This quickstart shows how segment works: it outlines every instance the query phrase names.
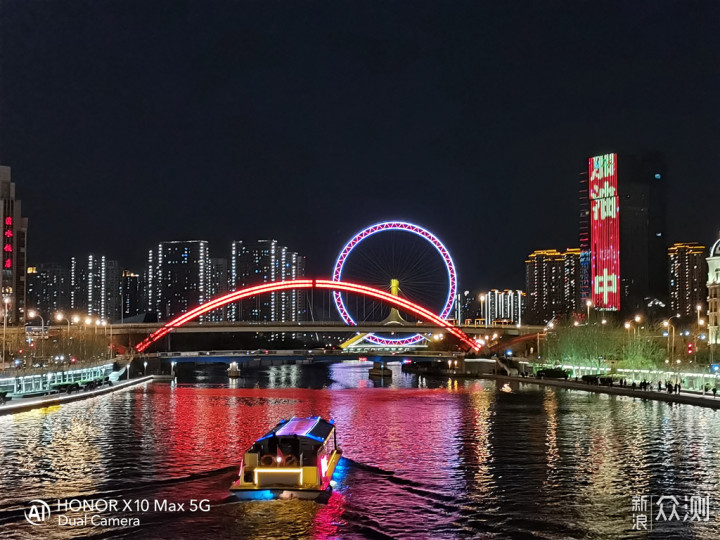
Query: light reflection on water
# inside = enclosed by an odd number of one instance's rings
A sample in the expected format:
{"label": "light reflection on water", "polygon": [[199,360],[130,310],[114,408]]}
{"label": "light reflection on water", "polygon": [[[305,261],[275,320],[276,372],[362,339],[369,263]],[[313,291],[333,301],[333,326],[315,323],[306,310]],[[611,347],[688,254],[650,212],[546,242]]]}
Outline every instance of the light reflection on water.
{"label": "light reflection on water", "polygon": [[[501,392],[494,381],[431,379],[402,374],[398,365],[391,365],[393,376],[383,389],[367,378],[368,362],[322,366],[277,366],[228,382],[221,367],[208,367],[197,384],[192,373],[182,376],[177,385],[154,383],[89,400],[0,418],[0,449],[3,467],[0,471],[0,521],[4,533],[20,538],[36,537],[38,531],[24,521],[23,510],[30,499],[96,497],[182,501],[207,498],[213,502],[210,513],[153,513],[142,515],[139,529],[69,529],[47,524],[42,536],[61,538],[86,537],[109,532],[128,537],[183,538],[187,537],[314,538],[381,536],[413,538],[490,536],[500,538],[519,536],[578,538],[631,537],[631,495],[709,495],[714,507],[710,523],[665,523],[647,537],[717,538],[720,533],[716,518],[720,513],[720,424],[714,410],[523,384],[511,383],[512,393]],[[305,501],[236,502],[227,491],[244,449],[278,419],[295,415],[331,416],[337,420],[339,440],[348,459],[342,462],[340,483],[327,506]]]}

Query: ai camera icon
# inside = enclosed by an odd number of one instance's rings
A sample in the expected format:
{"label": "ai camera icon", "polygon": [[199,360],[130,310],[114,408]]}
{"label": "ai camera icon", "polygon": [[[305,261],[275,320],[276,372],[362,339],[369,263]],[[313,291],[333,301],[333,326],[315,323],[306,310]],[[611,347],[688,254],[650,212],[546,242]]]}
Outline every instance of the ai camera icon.
{"label": "ai camera icon", "polygon": [[30,508],[24,511],[26,521],[27,521],[32,525],[40,525],[45,523],[51,516],[51,510],[49,505],[44,500],[32,500],[30,503]]}

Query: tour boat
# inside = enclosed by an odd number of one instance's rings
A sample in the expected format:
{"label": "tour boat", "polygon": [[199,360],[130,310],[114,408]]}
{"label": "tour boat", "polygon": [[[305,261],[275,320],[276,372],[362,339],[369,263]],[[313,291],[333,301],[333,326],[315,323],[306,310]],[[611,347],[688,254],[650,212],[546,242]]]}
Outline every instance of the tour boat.
{"label": "tour boat", "polygon": [[321,499],[327,497],[332,489],[330,484],[333,474],[342,454],[342,450],[338,447],[334,421],[315,417],[294,417],[287,421],[281,420],[272,430],[256,441],[244,455],[240,466],[239,477],[229,488],[239,499],[265,499],[282,498]]}

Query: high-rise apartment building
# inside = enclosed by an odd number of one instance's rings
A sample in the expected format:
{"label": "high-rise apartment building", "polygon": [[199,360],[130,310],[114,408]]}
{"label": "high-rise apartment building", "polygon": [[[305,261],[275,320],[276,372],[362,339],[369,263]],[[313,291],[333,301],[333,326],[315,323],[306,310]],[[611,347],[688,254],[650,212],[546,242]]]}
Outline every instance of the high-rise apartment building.
{"label": "high-rise apartment building", "polygon": [[[210,298],[214,298],[226,294],[228,291],[229,274],[228,269],[228,260],[225,258],[211,258],[211,271],[210,294]],[[209,313],[207,318],[211,321],[223,321],[228,320],[228,307],[224,306]]]}
{"label": "high-rise apartment building", "polygon": [[526,295],[525,321],[530,324],[544,324],[559,315],[567,315],[581,312],[581,277],[580,250],[576,248],[571,248],[562,253],[554,249],[534,251],[526,261]]}
{"label": "high-rise apartment building", "polygon": [[[285,246],[280,246],[276,240],[259,240],[254,242],[234,241],[231,246],[230,289],[235,290],[250,286],[268,282],[296,280],[304,276],[304,258],[293,252],[289,252]],[[230,319],[241,321],[273,321],[286,322],[300,320],[305,309],[302,295],[297,291],[291,290],[263,295],[237,302],[230,308]]]}
{"label": "high-rise apartment building", "polygon": [[[203,240],[177,241],[163,242],[158,245],[157,252],[150,255],[148,275],[152,284],[150,297],[154,305],[159,321],[169,320],[209,300],[211,292],[211,267],[208,242]],[[207,317],[199,317],[202,322]]]}
{"label": "high-rise apartment building", "polygon": [[582,285],[583,281],[581,258],[582,256],[580,248],[568,248],[563,255],[563,299],[564,309],[566,313],[577,313],[581,312],[584,306],[582,302]]}
{"label": "high-rise apartment building", "polygon": [[21,206],[21,201],[15,199],[15,185],[11,179],[11,168],[6,166],[0,166],[0,202],[2,206],[2,221],[3,239],[2,270],[0,288],[2,299],[7,311],[7,322],[13,324],[24,319],[26,304],[27,282],[27,264],[26,255],[28,218],[22,217]]}
{"label": "high-rise apartment building", "polygon": [[[717,240],[710,250],[709,257],[707,258],[708,276],[707,284],[708,290],[708,309],[707,313],[708,317],[709,342],[712,352],[716,353],[716,347],[720,342],[720,240]],[[717,356],[713,358],[717,361]]]}
{"label": "high-rise apartment building", "polygon": [[481,316],[488,325],[501,321],[519,325],[523,323],[525,306],[525,292],[518,290],[503,290],[493,289],[485,293],[481,293],[481,297],[485,299],[481,303]]}
{"label": "high-rise apartment building", "polygon": [[699,305],[704,308],[707,298],[707,286],[706,282],[707,270],[707,264],[705,256],[706,247],[695,242],[688,243],[675,243],[668,249],[669,267],[669,288],[671,312],[687,316],[694,316]]}
{"label": "high-rise apartment building", "polygon": [[564,280],[565,272],[563,255],[555,249],[549,250],[539,250],[531,253],[526,261],[526,290],[527,298],[526,319],[529,324],[543,324],[551,320],[557,315],[565,312],[564,301]]}
{"label": "high-rise apartment building", "polygon": [[68,268],[57,264],[42,264],[36,267],[28,267],[27,272],[27,308],[36,310],[46,320],[50,320],[55,313],[67,311],[70,307],[70,273]]}
{"label": "high-rise apartment building", "polygon": [[664,182],[665,172],[664,159],[659,155],[634,156],[628,155],[606,154],[589,158],[587,182],[581,175],[580,185],[581,199],[586,193],[588,206],[581,202],[580,221],[581,263],[581,275],[587,274],[589,269],[591,298],[595,309],[615,311],[622,309],[629,312],[636,312],[655,300],[667,297]]}
{"label": "high-rise apartment building", "polygon": [[70,309],[109,321],[120,319],[121,289],[121,282],[122,278],[118,262],[99,255],[91,254],[84,258],[71,257],[70,272]]}
{"label": "high-rise apartment building", "polygon": [[144,311],[142,304],[142,293],[140,276],[128,270],[124,270],[122,278],[122,286],[121,291],[122,297],[121,316],[121,320],[125,318],[133,317]]}

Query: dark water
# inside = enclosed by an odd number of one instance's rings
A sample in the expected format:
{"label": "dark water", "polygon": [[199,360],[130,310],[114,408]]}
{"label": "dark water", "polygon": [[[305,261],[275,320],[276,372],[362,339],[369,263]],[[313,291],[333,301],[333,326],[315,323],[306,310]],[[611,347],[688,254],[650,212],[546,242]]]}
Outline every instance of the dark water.
{"label": "dark water", "polygon": [[[229,384],[220,369],[184,373],[177,385],[156,382],[90,400],[0,418],[0,536],[14,538],[362,538],[719,538],[720,416],[714,410],[522,384],[505,393],[494,381],[422,379],[395,371],[391,387],[375,388],[367,376],[368,365],[336,364],[331,366],[275,367]],[[346,456],[336,476],[337,486],[327,506],[305,501],[235,501],[226,489],[236,475],[242,451],[279,419],[294,415],[320,415],[337,419],[339,440]],[[60,526],[55,515],[42,525],[30,525],[23,516],[31,500],[42,499],[54,507],[56,499],[120,500],[120,511],[99,514],[106,517],[137,517],[140,525]],[[632,495],[675,496],[680,503],[677,521],[653,523],[653,532],[633,532]],[[710,497],[710,521],[683,521],[685,497]],[[135,506],[158,501],[186,504],[183,511],[139,511]],[[192,500],[209,499],[210,511],[190,511],[187,504]],[[122,511],[123,499],[135,505],[132,511]]]}

